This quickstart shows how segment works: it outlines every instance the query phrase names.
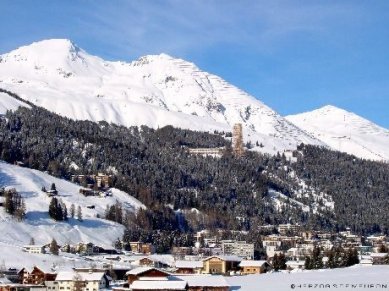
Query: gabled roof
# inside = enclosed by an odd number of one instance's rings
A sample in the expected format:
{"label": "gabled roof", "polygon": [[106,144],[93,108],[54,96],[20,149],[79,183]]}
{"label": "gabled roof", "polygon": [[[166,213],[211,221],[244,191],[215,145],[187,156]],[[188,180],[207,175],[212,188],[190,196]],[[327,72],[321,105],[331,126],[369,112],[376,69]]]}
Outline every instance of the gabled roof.
{"label": "gabled roof", "polygon": [[135,281],[131,284],[130,288],[134,290],[182,290],[186,290],[187,282],[185,281],[145,281],[137,280],[139,281]]}
{"label": "gabled roof", "polygon": [[243,260],[239,257],[234,255],[226,256],[228,255],[216,255],[208,257],[202,260],[205,261],[206,261],[212,258],[218,258],[225,261],[229,261],[240,262]]}
{"label": "gabled roof", "polygon": [[240,262],[239,266],[242,267],[261,267],[265,264],[268,264],[268,262],[264,260],[244,260]]}
{"label": "gabled roof", "polygon": [[125,273],[126,276],[131,275],[135,275],[137,276],[153,270],[155,270],[162,273],[166,274],[166,276],[170,275],[171,274],[167,272],[159,269],[158,268],[150,267],[138,267],[136,268],[131,270]]}
{"label": "gabled roof", "polygon": [[189,287],[230,287],[230,286],[225,279],[224,276],[218,275],[207,275],[203,274],[205,275],[183,275],[175,276],[170,279],[175,279],[182,280],[187,282]]}
{"label": "gabled roof", "polygon": [[66,271],[62,271],[57,273],[56,281],[73,281],[75,277],[79,277],[81,281],[99,281],[105,276],[105,272],[82,272]]}
{"label": "gabled roof", "polygon": [[201,261],[193,261],[181,260],[177,260],[175,263],[175,267],[178,268],[194,268],[192,269],[198,268],[202,268],[203,266],[203,262]]}

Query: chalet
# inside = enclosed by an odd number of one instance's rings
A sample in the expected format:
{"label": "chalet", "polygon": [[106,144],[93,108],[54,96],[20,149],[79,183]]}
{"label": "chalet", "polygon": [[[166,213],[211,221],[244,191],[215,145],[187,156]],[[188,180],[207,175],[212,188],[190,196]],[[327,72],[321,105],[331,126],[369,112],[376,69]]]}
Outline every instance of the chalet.
{"label": "chalet", "polygon": [[267,261],[263,260],[245,260],[240,262],[239,266],[241,270],[241,274],[245,275],[250,274],[258,274],[265,273],[271,270],[271,266],[270,265]]}
{"label": "chalet", "polygon": [[22,249],[22,251],[33,254],[44,254],[45,252],[45,246],[43,245],[25,245]]}
{"label": "chalet", "polygon": [[46,270],[40,267],[34,266],[31,272],[29,272],[27,276],[24,276],[23,284],[42,285],[44,285],[46,281],[54,281],[56,277],[56,273],[51,270]]}
{"label": "chalet", "polygon": [[210,256],[212,257],[205,258],[203,261],[203,266],[202,273],[209,274],[228,274],[232,271],[237,271],[239,270],[239,266],[238,266],[241,261],[240,257],[234,256]]}
{"label": "chalet", "polygon": [[203,267],[203,262],[201,261],[193,261],[177,260],[175,263],[176,273],[181,274],[200,274]]}
{"label": "chalet", "polygon": [[153,267],[138,267],[127,272],[126,274],[129,286],[133,286],[131,284],[136,281],[141,280],[147,280],[148,278],[152,280],[156,278],[160,280],[167,280],[167,277],[171,274],[167,272]]}
{"label": "chalet", "polygon": [[148,243],[136,242],[130,242],[131,251],[135,253],[148,254],[150,254],[154,252],[154,248],[152,244]]}

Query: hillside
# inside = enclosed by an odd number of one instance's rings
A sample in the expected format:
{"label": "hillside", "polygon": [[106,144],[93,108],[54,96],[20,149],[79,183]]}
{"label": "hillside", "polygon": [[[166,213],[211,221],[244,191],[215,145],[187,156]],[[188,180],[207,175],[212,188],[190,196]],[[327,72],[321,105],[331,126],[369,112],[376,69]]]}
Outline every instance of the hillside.
{"label": "hillside", "polygon": [[[310,229],[317,228],[329,229],[350,227],[358,233],[385,232],[389,229],[386,211],[388,200],[386,189],[389,185],[387,164],[361,160],[349,155],[314,146],[301,146],[293,154],[293,158],[282,155],[271,156],[249,151],[241,158],[235,157],[223,133],[212,134],[179,129],[168,126],[155,130],[145,126],[127,128],[102,122],[76,121],[56,115],[44,109],[35,106],[5,113],[0,123],[0,158],[11,163],[22,161],[26,166],[48,172],[54,176],[70,179],[71,174],[114,173],[113,185],[143,202],[149,209],[117,220],[112,214],[112,220],[119,221],[133,230],[139,231],[133,239],[143,234],[149,237],[153,231],[173,231],[190,232],[207,228],[224,228],[240,230],[250,230],[261,224],[300,223]],[[218,157],[195,155],[189,154],[188,147],[222,147],[226,150]],[[185,216],[177,215],[180,210]]]}
{"label": "hillside", "polygon": [[217,76],[202,71],[192,63],[163,54],[146,56],[131,62],[110,62],[89,54],[68,40],[55,39],[37,42],[0,56],[0,87],[16,93],[25,99],[56,113],[77,120],[105,121],[129,127],[145,125],[154,128],[170,125],[181,128],[203,131],[230,131],[234,123],[242,123],[244,127],[245,141],[249,140],[255,145],[257,141],[263,145],[259,150],[272,153],[286,149],[293,149],[302,142],[319,145],[325,145],[289,122],[263,103]]}
{"label": "hillside", "polygon": [[[0,162],[0,187],[15,188],[22,196],[25,200],[27,211],[25,221],[18,222],[4,211],[3,207],[0,208],[0,231],[2,234],[0,241],[2,244],[16,246],[20,247],[29,243],[32,236],[37,244],[45,244],[50,242],[54,238],[61,244],[67,243],[90,242],[90,241],[104,246],[111,247],[114,240],[123,235],[124,227],[116,223],[98,218],[96,216],[104,217],[104,213],[106,206],[115,204],[116,200],[122,203],[127,210],[134,211],[140,207],[144,207],[142,203],[125,193],[116,189],[112,189],[112,196],[103,198],[95,197],[85,197],[79,193],[80,186],[39,171],[8,164],[4,162]],[[54,182],[59,193],[58,197],[65,203],[69,210],[72,203],[77,207],[81,205],[83,221],[79,221],[75,218],[71,218],[66,222],[57,222],[50,218],[48,214],[48,210],[51,199],[45,193],[41,191],[42,186],[48,188]],[[88,209],[87,205],[94,205],[96,209]]]}
{"label": "hillside", "polygon": [[333,106],[326,106],[310,112],[287,116],[286,119],[308,132],[329,146],[333,149],[351,154],[361,158],[382,161],[389,161],[389,130],[381,127],[355,114]]}

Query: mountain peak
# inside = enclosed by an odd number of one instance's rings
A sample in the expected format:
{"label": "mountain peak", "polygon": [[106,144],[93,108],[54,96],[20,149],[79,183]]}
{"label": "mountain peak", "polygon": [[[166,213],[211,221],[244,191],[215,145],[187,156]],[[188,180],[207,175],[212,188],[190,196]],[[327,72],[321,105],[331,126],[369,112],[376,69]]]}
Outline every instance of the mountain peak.
{"label": "mountain peak", "polygon": [[59,53],[63,54],[72,53],[76,53],[80,51],[80,48],[74,44],[71,40],[67,39],[48,39],[43,41],[34,42],[29,45],[23,46],[11,51],[8,55],[32,54],[32,53],[40,55],[46,53],[54,53],[58,54]]}
{"label": "mountain peak", "polygon": [[43,65],[60,64],[67,60],[75,61],[76,59],[80,58],[80,52],[86,53],[71,41],[67,39],[49,39],[31,43],[32,44],[20,47],[2,56],[3,62],[16,63],[29,63],[35,66]]}
{"label": "mountain peak", "polygon": [[344,109],[337,107],[333,105],[326,105],[322,107],[311,112],[333,113],[339,113],[346,114],[350,114],[353,112],[350,112]]}
{"label": "mountain peak", "polygon": [[312,111],[294,115],[287,116],[286,119],[303,129],[334,149],[350,153],[362,158],[377,160],[389,160],[389,152],[386,147],[389,143],[389,131],[356,114],[331,105],[328,105]]}

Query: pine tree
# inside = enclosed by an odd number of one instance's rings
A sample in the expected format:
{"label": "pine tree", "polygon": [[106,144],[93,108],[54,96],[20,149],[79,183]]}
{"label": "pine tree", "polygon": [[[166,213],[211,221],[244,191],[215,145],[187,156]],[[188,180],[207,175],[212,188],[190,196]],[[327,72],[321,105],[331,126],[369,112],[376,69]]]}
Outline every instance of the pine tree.
{"label": "pine tree", "polygon": [[76,217],[75,216],[75,206],[72,202],[70,210],[71,219],[72,218]]}
{"label": "pine tree", "polygon": [[63,211],[63,220],[67,221],[68,219],[68,214],[66,204],[63,203],[63,207],[62,205]]}
{"label": "pine tree", "polygon": [[50,244],[50,252],[54,255],[58,255],[59,253],[59,247],[55,239],[53,238]]}
{"label": "pine tree", "polygon": [[286,270],[287,266],[286,265],[286,259],[285,254],[281,253],[278,258],[279,264],[279,269],[282,270]]}
{"label": "pine tree", "polygon": [[114,245],[115,249],[120,250],[122,249],[122,240],[121,242],[120,238],[116,238],[118,239],[114,242]]}
{"label": "pine tree", "polygon": [[55,191],[56,191],[56,187],[55,183],[52,183],[51,186],[50,190]]}
{"label": "pine tree", "polygon": [[80,221],[82,221],[82,211],[81,206],[78,206],[77,211],[77,219]]}
{"label": "pine tree", "polygon": [[307,256],[305,259],[304,268],[307,270],[311,270],[312,268],[312,264],[311,260],[312,261],[310,256]]}
{"label": "pine tree", "polygon": [[[49,213],[50,217],[57,221],[62,221],[65,219],[64,210],[62,205],[64,205],[64,203],[56,198],[57,197],[53,197],[49,205]],[[66,216],[67,218],[67,214],[66,212]]]}
{"label": "pine tree", "polygon": [[35,245],[35,241],[33,237],[31,237],[29,245],[30,244],[31,245]]}

